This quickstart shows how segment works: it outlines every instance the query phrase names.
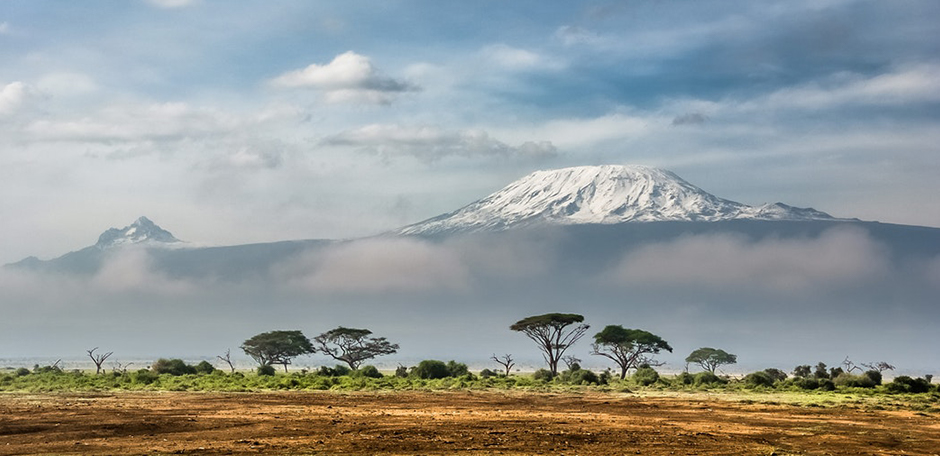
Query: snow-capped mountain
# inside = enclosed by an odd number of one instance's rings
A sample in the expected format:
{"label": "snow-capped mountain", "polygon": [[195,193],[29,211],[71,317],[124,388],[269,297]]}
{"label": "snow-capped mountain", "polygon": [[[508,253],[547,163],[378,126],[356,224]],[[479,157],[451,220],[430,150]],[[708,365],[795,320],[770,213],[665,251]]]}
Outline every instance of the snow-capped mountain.
{"label": "snow-capped mountain", "polygon": [[553,170],[537,171],[510,184],[501,190],[456,211],[402,228],[397,234],[425,234],[495,230],[546,223],[564,225],[587,224],[613,224],[627,222],[757,220],[837,220],[827,214],[810,208],[797,208],[780,203],[750,206],[714,196],[691,184],[667,170],[637,165],[604,165],[575,167]]}
{"label": "snow-capped mountain", "polygon": [[130,225],[120,229],[116,228],[111,228],[107,230],[100,235],[95,247],[100,248],[105,248],[123,245],[136,244],[155,245],[181,243],[181,241],[173,236],[170,232],[163,229],[154,223],[146,217],[142,216]]}

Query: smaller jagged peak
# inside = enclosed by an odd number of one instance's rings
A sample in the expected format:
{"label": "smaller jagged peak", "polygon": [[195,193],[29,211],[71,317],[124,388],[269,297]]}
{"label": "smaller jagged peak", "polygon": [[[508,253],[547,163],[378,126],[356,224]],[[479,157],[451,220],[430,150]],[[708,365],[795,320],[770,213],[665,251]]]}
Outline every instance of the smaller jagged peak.
{"label": "smaller jagged peak", "polygon": [[100,235],[95,247],[102,248],[106,248],[120,245],[141,244],[153,244],[158,245],[178,243],[181,241],[173,236],[169,231],[165,230],[146,217],[142,215],[131,224],[123,228],[110,228]]}

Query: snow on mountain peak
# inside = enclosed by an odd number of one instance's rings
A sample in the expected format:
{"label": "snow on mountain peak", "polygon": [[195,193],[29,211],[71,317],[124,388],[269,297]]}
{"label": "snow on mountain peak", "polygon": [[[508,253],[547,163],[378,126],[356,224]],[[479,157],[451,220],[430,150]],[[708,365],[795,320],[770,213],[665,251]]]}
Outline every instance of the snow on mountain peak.
{"label": "snow on mountain peak", "polygon": [[181,242],[169,232],[161,228],[146,217],[142,216],[130,225],[120,229],[116,228],[110,228],[100,235],[95,247],[104,248],[120,245],[137,244],[168,244]]}
{"label": "snow on mountain peak", "polygon": [[501,230],[512,226],[526,226],[543,223],[558,224],[609,224],[629,222],[676,221],[714,221],[736,219],[781,220],[801,220],[832,219],[830,215],[811,209],[796,208],[779,203],[754,207],[716,197],[693,185],[668,170],[638,165],[603,165],[599,166],[584,166],[534,172],[510,184],[501,190],[451,213],[442,215],[401,229],[399,234],[424,234],[455,231]]}

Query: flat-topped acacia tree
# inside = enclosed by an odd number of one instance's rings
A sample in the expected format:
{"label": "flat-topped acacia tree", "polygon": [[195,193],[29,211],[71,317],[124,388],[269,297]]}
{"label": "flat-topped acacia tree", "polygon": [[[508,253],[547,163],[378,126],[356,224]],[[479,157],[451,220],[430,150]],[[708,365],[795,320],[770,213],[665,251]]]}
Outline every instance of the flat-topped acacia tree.
{"label": "flat-topped acacia tree", "polygon": [[550,372],[554,377],[558,372],[558,364],[567,349],[579,340],[589,330],[589,325],[583,323],[584,316],[576,314],[551,313],[547,314],[527,317],[510,326],[511,330],[521,332],[534,341],[542,352],[543,357],[548,364]]}
{"label": "flat-topped acacia tree", "polygon": [[298,330],[278,330],[259,334],[245,341],[241,347],[245,353],[254,359],[261,367],[274,364],[282,364],[287,373],[287,368],[293,358],[302,355],[311,353],[314,349],[309,339]]}
{"label": "flat-topped acacia tree", "polygon": [[314,341],[317,346],[316,350],[335,359],[347,363],[352,370],[358,369],[362,362],[377,356],[396,353],[400,346],[389,342],[383,337],[378,338],[368,337],[373,333],[367,329],[360,329],[339,327],[314,337]]}
{"label": "flat-topped acacia tree", "polygon": [[[705,370],[713,374],[718,367],[722,365],[735,364],[737,359],[736,355],[728,353],[721,349],[717,349],[709,347],[703,347],[694,351],[685,359],[686,363],[692,363],[697,364]],[[823,363],[822,368],[825,374],[825,366]]]}
{"label": "flat-topped acacia tree", "polygon": [[652,362],[651,355],[658,354],[662,349],[672,353],[672,347],[659,336],[640,329],[626,329],[619,325],[609,325],[594,336],[595,342],[592,346],[593,350],[592,354],[606,357],[614,361],[621,369],[620,378],[624,379],[628,370],[637,367],[641,364]]}

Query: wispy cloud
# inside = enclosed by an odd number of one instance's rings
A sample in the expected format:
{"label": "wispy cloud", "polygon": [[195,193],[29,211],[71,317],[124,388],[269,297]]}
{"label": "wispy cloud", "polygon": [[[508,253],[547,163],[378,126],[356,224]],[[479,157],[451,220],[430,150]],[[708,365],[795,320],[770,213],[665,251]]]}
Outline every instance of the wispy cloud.
{"label": "wispy cloud", "polygon": [[487,132],[479,130],[449,131],[434,126],[405,126],[394,124],[377,124],[339,133],[326,138],[321,143],[328,145],[353,147],[388,157],[403,156],[411,156],[424,161],[434,161],[453,156],[470,158],[477,157],[488,157],[530,160],[540,160],[556,156],[557,152],[554,146],[549,142],[524,142],[517,146],[511,146],[491,137]]}
{"label": "wispy cloud", "polygon": [[200,0],[145,0],[150,4],[157,7],[170,9],[177,8],[181,8],[191,6],[198,2]]}

